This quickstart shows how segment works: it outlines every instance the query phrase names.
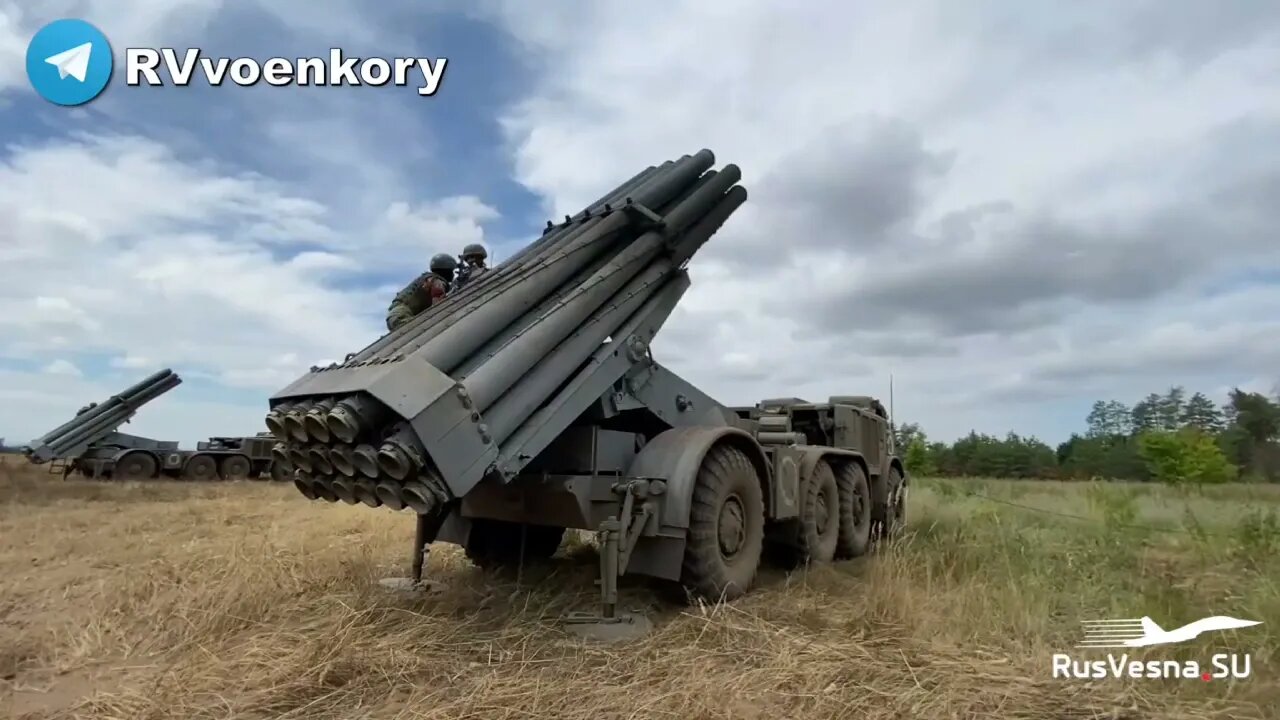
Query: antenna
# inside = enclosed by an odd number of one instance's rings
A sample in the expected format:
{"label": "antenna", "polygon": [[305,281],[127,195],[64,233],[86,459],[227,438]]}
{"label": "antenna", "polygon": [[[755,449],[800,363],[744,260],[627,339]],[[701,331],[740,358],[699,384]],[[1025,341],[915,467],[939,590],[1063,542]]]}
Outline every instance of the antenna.
{"label": "antenna", "polygon": [[894,389],[893,374],[890,372],[889,383],[889,395],[890,403],[889,412],[891,424],[893,423],[894,417]]}

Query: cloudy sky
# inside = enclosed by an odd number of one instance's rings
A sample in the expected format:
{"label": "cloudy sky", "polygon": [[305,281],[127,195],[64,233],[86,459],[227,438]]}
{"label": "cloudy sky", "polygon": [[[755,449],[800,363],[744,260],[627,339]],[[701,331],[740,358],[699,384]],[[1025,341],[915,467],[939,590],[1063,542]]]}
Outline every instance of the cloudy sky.
{"label": "cloudy sky", "polygon": [[[0,0],[0,437],[24,442],[157,368],[173,367],[186,383],[138,414],[130,431],[183,441],[259,431],[267,397],[313,365],[358,349],[379,335],[388,298],[436,253],[483,241],[500,260],[536,235],[545,219],[573,212],[646,165],[705,147],[741,167],[751,198],[690,266],[695,283],[654,349],[658,358],[727,404],[749,403],[770,395],[886,394],[893,373],[897,414],[940,438],[1013,429],[1057,443],[1077,428],[1096,397],[1132,400],[1175,383],[1220,396],[1232,385],[1268,391],[1280,378],[1280,10],[1271,0],[1087,2],[775,2],[707,0],[501,2],[371,3],[282,0]],[[419,97],[412,88],[124,87],[119,72],[125,47],[197,47],[212,56],[311,56],[339,46],[352,55],[447,57],[445,80],[436,97]],[[116,50],[117,77],[100,98],[75,110],[47,104],[30,89],[22,66],[33,31],[58,17],[84,17],[104,31]]]}

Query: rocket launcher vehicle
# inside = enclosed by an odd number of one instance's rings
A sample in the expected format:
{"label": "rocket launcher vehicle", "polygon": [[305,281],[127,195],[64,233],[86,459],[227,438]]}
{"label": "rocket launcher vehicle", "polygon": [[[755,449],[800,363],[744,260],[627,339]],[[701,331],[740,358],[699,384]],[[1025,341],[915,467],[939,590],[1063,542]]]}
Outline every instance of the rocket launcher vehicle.
{"label": "rocket launcher vehicle", "polygon": [[552,556],[568,528],[596,530],[600,544],[601,612],[570,615],[571,624],[615,632],[638,624],[616,610],[618,577],[629,572],[679,582],[691,593],[711,601],[734,598],[749,589],[762,558],[765,536],[788,564],[856,557],[902,524],[907,479],[882,405],[868,396],[840,395],[816,405],[797,398],[764,401],[753,407],[726,407],[654,360],[649,345],[690,285],[685,265],[747,198],[736,165],[713,170],[714,155],[706,149],[644,170],[561,224],[549,224],[539,239],[407,323],[335,365],[314,369],[271,398],[266,422],[275,439],[274,460],[289,469],[300,492],[310,499],[411,510],[417,518],[412,581],[420,580],[427,545],[439,540],[460,545],[475,564],[493,569]]}
{"label": "rocket launcher vehicle", "polygon": [[[272,457],[293,473],[297,488],[308,498],[402,509],[425,515],[466,494],[484,479],[507,483],[555,439],[557,432],[546,429],[546,407],[555,404],[559,415],[582,413],[596,397],[574,398],[581,407],[566,407],[566,387],[606,340],[627,336],[633,344],[648,342],[689,284],[683,266],[747,198],[736,165],[713,170],[714,155],[706,149],[644,170],[565,222],[547,227],[540,238],[442,302],[338,364],[314,369],[272,397],[265,424],[278,441]],[[640,317],[650,321],[640,335],[620,333]]]}

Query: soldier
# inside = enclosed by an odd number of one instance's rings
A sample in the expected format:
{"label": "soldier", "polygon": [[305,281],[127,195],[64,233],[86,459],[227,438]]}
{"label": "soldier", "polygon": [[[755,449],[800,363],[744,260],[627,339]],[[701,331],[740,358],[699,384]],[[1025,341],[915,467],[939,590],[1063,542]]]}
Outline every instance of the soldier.
{"label": "soldier", "polygon": [[459,269],[455,288],[461,288],[472,279],[484,273],[489,269],[485,264],[487,253],[483,246],[477,243],[467,244],[460,256],[463,262],[463,266]]}
{"label": "soldier", "polygon": [[389,307],[386,320],[388,329],[393,331],[444,298],[449,291],[457,264],[453,256],[443,253],[433,256],[430,262],[429,271],[417,277],[402,289],[395,297]]}

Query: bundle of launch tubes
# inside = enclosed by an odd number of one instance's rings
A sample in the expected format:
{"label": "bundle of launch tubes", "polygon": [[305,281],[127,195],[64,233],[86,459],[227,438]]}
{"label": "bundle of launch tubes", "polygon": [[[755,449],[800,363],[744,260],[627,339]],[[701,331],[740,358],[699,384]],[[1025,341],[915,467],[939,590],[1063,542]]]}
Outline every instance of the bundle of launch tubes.
{"label": "bundle of launch tubes", "polygon": [[[334,367],[316,369],[273,397],[265,424],[278,441],[273,458],[293,474],[296,486],[307,498],[404,509],[426,514],[468,491],[475,482],[441,470],[446,464],[428,454],[423,416],[406,417],[361,388],[364,375],[386,375],[402,363],[405,378],[424,362],[452,379],[455,392],[484,444],[496,447],[496,458],[481,474],[518,471],[521,459],[502,452],[509,446],[518,446],[539,428],[539,409],[550,401],[605,342],[667,284],[684,274],[683,266],[747,198],[736,165],[713,171],[714,155],[707,149],[644,170],[562,224],[549,223],[540,238],[444,300]],[[344,381],[327,383],[317,378],[327,373]],[[311,391],[344,387],[340,393]]]}

